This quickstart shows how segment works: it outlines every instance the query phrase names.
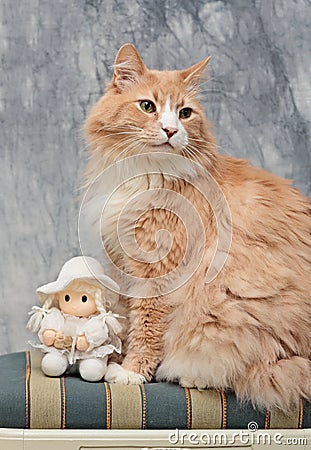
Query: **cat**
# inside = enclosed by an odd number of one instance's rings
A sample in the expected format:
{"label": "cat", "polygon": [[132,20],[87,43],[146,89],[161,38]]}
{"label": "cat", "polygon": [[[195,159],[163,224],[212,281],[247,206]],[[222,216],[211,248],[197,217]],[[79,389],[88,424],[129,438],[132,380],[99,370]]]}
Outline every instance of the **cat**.
{"label": "cat", "polygon": [[121,365],[111,362],[105,380],[116,383],[137,384],[150,381],[154,375],[158,381],[176,382],[185,387],[232,389],[239,399],[250,401],[258,408],[277,408],[286,409],[298,404],[300,397],[311,399],[311,363],[310,359],[311,317],[311,203],[290,182],[253,166],[249,162],[218,153],[214,137],[200,101],[200,87],[209,57],[184,70],[160,71],[148,69],[133,44],[124,44],[115,58],[114,74],[105,94],[91,110],[85,124],[86,135],[89,142],[89,159],[85,174],[90,216],[100,222],[103,245],[121,283],[125,275],[123,302],[128,309],[129,326],[125,357]]}

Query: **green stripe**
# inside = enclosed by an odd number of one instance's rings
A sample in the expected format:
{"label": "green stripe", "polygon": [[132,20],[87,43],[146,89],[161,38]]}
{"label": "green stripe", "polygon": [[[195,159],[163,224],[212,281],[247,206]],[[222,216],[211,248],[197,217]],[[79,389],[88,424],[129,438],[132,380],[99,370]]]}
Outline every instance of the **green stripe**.
{"label": "green stripe", "polygon": [[149,429],[173,429],[171,428],[187,429],[187,407],[185,390],[178,385],[166,383],[151,383],[144,386],[146,397],[146,428]]}
{"label": "green stripe", "polygon": [[231,392],[226,392],[227,404],[227,429],[247,429],[250,422],[256,422],[259,429],[265,429],[265,417],[266,419],[265,411],[259,411],[253,408],[250,403],[243,403],[238,401],[235,395]]}
{"label": "green stripe", "polygon": [[25,386],[26,364],[25,352],[0,356],[0,428],[24,428],[28,426],[26,414],[25,397]]}
{"label": "green stripe", "polygon": [[302,428],[311,428],[311,402],[304,401],[303,415]]}
{"label": "green stripe", "polygon": [[107,428],[107,401],[104,383],[91,383],[84,381],[77,376],[65,376],[65,399],[66,417],[65,428],[72,429],[78,428],[83,429],[103,429]]}

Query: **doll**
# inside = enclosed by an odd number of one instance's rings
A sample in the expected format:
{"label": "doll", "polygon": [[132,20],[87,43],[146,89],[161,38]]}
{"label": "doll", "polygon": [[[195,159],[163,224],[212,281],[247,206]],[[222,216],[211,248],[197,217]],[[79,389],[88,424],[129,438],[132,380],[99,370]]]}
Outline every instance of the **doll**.
{"label": "doll", "polygon": [[121,353],[121,341],[119,337],[122,327],[117,319],[118,315],[105,311],[107,306],[114,307],[118,299],[119,286],[105,274],[102,265],[93,258],[80,256],[71,259],[64,264],[56,281],[38,288],[36,292],[42,307],[33,307],[27,327],[33,332],[37,332],[41,343],[31,345],[42,350],[45,354],[41,363],[41,369],[47,376],[60,376],[73,367],[77,367],[82,378],[88,381],[98,381],[102,379],[107,369],[108,356],[114,352]]}

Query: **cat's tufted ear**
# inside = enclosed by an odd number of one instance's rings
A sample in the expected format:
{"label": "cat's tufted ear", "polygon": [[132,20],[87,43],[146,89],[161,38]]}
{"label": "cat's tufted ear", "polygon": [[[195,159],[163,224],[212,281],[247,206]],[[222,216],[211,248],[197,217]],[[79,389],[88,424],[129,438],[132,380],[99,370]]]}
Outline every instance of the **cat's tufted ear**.
{"label": "cat's tufted ear", "polygon": [[189,85],[194,87],[196,86],[198,87],[204,74],[205,69],[211,58],[210,56],[190,67],[181,71],[182,76],[185,83]]}
{"label": "cat's tufted ear", "polygon": [[119,51],[116,57],[114,64],[114,74],[113,83],[121,92],[129,87],[134,83],[137,83],[147,70],[147,69],[139,53],[133,44],[127,43],[122,46]]}

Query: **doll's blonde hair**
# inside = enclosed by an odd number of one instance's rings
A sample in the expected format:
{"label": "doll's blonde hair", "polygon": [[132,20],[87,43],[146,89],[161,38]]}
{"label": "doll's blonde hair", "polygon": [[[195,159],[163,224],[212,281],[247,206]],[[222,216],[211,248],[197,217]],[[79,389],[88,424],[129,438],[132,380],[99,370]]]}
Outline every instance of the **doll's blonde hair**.
{"label": "doll's blonde hair", "polygon": [[[34,332],[38,332],[42,321],[45,316],[53,306],[58,307],[58,293],[51,294],[47,294],[44,302],[41,307],[33,307],[31,312],[31,316],[27,324],[27,328]],[[110,307],[110,303],[105,297],[102,289],[88,283],[77,280],[72,282],[68,287],[69,288],[79,292],[84,292],[94,296],[96,306],[98,313],[105,313],[108,311],[105,309]]]}

